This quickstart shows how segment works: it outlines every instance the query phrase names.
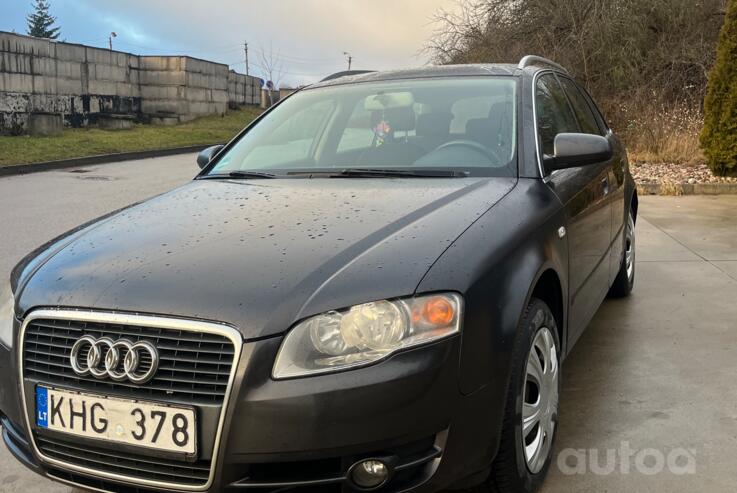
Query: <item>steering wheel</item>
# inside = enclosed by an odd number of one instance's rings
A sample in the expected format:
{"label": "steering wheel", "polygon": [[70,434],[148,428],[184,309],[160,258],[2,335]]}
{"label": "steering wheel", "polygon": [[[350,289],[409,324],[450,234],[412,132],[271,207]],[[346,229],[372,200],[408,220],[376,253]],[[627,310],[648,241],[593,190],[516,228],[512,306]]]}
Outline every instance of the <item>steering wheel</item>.
{"label": "steering wheel", "polygon": [[483,145],[475,141],[459,139],[448,142],[437,147],[434,151],[437,151],[452,147],[465,147],[470,148],[482,154],[486,157],[490,159],[492,163],[498,163],[500,166],[503,162],[499,155],[494,150]]}

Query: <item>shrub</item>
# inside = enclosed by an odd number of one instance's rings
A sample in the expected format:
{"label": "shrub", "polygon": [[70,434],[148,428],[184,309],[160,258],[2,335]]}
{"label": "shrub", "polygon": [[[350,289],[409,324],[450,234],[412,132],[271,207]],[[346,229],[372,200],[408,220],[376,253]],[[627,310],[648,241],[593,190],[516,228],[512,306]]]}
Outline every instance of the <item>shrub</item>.
{"label": "shrub", "polygon": [[720,176],[730,175],[737,176],[737,0],[729,0],[725,18],[720,34],[717,50],[717,58],[714,67],[710,73],[704,105],[705,119],[700,141],[709,165],[713,173]]}

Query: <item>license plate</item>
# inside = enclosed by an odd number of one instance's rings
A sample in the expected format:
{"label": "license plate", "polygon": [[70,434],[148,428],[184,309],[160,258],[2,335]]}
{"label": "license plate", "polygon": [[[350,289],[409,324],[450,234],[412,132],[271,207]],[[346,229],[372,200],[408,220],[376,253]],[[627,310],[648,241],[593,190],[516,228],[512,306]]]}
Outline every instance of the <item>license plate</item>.
{"label": "license plate", "polygon": [[52,388],[36,386],[36,423],[38,427],[77,436],[100,439],[161,450],[177,452],[193,455],[196,451],[196,423],[194,410],[190,408],[173,406],[94,395]]}

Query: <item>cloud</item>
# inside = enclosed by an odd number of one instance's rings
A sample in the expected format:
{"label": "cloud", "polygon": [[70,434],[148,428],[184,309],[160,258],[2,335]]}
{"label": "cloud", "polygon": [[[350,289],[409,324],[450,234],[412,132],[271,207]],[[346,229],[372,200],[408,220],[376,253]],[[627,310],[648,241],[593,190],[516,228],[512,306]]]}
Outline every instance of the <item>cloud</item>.
{"label": "cloud", "polygon": [[387,69],[423,65],[428,61],[420,52],[433,30],[432,17],[439,8],[454,9],[456,0],[273,0],[269,2],[253,0],[179,0],[175,1],[151,0],[128,0],[124,2],[100,2],[92,0],[68,0],[54,4],[62,22],[65,9],[84,12],[85,22],[76,27],[73,22],[62,26],[67,40],[100,38],[104,40],[111,30],[119,34],[114,42],[115,48],[141,54],[186,54],[230,64],[239,71],[245,71],[243,41],[248,41],[250,49],[251,72],[261,76],[260,52],[272,52],[282,65],[285,81],[290,83],[311,82],[329,73],[347,68],[347,63],[342,53],[348,50],[354,57],[354,68]]}

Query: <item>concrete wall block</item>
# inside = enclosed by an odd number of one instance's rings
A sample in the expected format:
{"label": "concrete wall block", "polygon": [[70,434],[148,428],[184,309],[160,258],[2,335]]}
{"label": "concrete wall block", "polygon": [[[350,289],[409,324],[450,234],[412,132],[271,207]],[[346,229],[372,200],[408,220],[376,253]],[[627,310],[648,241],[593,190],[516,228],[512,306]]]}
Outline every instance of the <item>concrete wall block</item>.
{"label": "concrete wall block", "polygon": [[89,67],[90,73],[90,77],[99,80],[122,82],[127,81],[127,74],[128,72],[127,67],[120,67],[116,65],[100,64],[90,64]]}
{"label": "concrete wall block", "polygon": [[194,72],[226,78],[229,71],[228,65],[188,57],[184,57],[184,69],[189,72]]}
{"label": "concrete wall block", "polygon": [[48,40],[19,35],[11,33],[0,33],[0,51],[5,51],[31,55],[44,56],[48,57],[53,56],[55,43]]}
{"label": "concrete wall block", "polygon": [[57,59],[55,66],[56,71],[55,74],[58,77],[73,78],[80,79],[82,71],[82,63],[69,61],[58,61]]}
{"label": "concrete wall block", "polygon": [[86,47],[86,60],[91,64],[104,64],[113,65],[117,64],[117,58],[118,52],[112,51],[105,49]]}
{"label": "concrete wall block", "polygon": [[7,73],[2,73],[0,76],[0,90],[5,92],[30,93],[33,86],[33,77],[27,74]]}
{"label": "concrete wall block", "polygon": [[186,72],[186,85],[192,87],[207,88],[221,90],[227,89],[227,78],[208,74],[195,73],[191,72]]}
{"label": "concrete wall block", "polygon": [[30,108],[30,96],[27,94],[2,92],[0,95],[0,113],[24,112],[28,112]]}
{"label": "concrete wall block", "polygon": [[57,81],[57,77],[47,76],[33,76],[33,93],[42,94],[57,94],[58,90]]}
{"label": "concrete wall block", "polygon": [[88,88],[89,94],[102,95],[115,95],[117,86],[115,82],[98,80],[90,78]]}
{"label": "concrete wall block", "polygon": [[75,79],[71,78],[63,78],[59,77],[61,78],[56,78],[56,85],[57,83],[56,91],[59,95],[64,94],[78,95],[82,93],[82,84],[79,78]]}
{"label": "concrete wall block", "polygon": [[228,72],[228,81],[231,82],[237,83],[243,85],[247,77],[243,74],[236,73],[232,72]]}
{"label": "concrete wall block", "polygon": [[130,66],[130,59],[136,56],[127,53],[119,52],[113,52],[113,58],[111,64],[124,69]]}
{"label": "concrete wall block", "polygon": [[141,102],[141,109],[143,113],[153,114],[162,113],[166,113],[178,115],[184,115],[189,114],[189,109],[190,103],[186,101],[182,100],[156,99],[149,99],[143,98]]}
{"label": "concrete wall block", "polygon": [[228,92],[224,90],[212,90],[211,93],[210,97],[212,102],[219,103],[227,103],[229,99],[228,96]]}
{"label": "concrete wall block", "polygon": [[62,43],[56,43],[55,55],[58,60],[80,63],[85,61],[85,57],[86,47],[81,45],[77,45]]}
{"label": "concrete wall block", "polygon": [[8,113],[0,112],[0,134],[18,135],[24,133],[27,127],[28,115],[27,113],[22,113],[12,112]]}
{"label": "concrete wall block", "polygon": [[29,99],[29,111],[46,112],[66,114],[71,114],[73,107],[76,112],[82,110],[81,101],[78,106],[73,106],[72,104],[74,97],[66,96],[42,94],[32,94]]}
{"label": "concrete wall block", "polygon": [[32,74],[32,68],[31,55],[27,55],[10,52],[0,52],[0,71],[3,72],[21,73]]}
{"label": "concrete wall block", "polygon": [[169,99],[173,100],[180,99],[180,95],[178,86],[160,86],[142,85],[140,88],[140,92],[141,96],[144,100],[149,99]]}
{"label": "concrete wall block", "polygon": [[183,61],[184,57],[178,56],[141,56],[140,58],[141,68],[145,69],[154,70],[175,71],[184,70],[184,63]]}
{"label": "concrete wall block", "polygon": [[186,87],[180,96],[190,101],[208,102],[211,101],[210,89],[199,88],[197,87]]}
{"label": "concrete wall block", "polygon": [[54,59],[46,57],[34,57],[31,61],[33,73],[36,75],[53,76],[57,76],[57,61]]}
{"label": "concrete wall block", "polygon": [[139,80],[142,85],[185,85],[186,76],[184,71],[146,70],[141,70],[138,74]]}
{"label": "concrete wall block", "polygon": [[140,92],[140,85],[132,84],[124,82],[116,82],[116,89],[115,96],[126,97],[130,98],[133,97],[141,97]]}

